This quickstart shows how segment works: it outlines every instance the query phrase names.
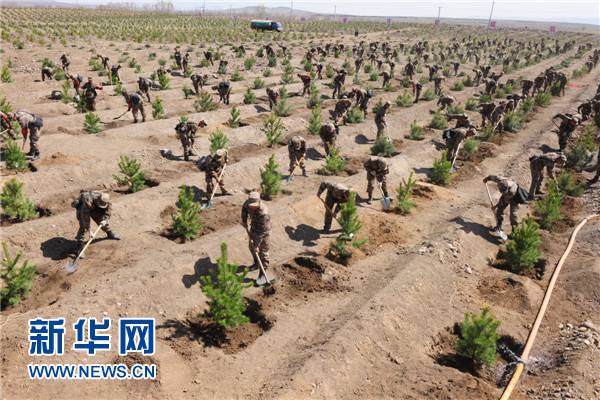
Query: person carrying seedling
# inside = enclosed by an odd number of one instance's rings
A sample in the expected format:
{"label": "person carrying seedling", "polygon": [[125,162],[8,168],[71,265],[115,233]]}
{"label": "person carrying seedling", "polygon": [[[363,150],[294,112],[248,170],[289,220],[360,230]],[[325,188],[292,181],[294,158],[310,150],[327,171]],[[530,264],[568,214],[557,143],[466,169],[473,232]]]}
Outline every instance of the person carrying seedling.
{"label": "person carrying seedling", "polygon": [[[85,245],[84,237],[86,232],[89,231],[91,237],[93,233],[90,227],[90,220],[92,220],[101,227],[106,234],[109,240],[120,240],[120,237],[115,234],[111,229],[109,223],[111,212],[111,206],[110,197],[108,193],[97,191],[81,191],[79,197],[73,201],[72,205],[76,210],[76,217],[79,223],[79,229],[76,236],[78,244],[78,252],[79,254]],[[84,258],[81,254],[79,258]]]}
{"label": "person carrying seedling", "polygon": [[[261,286],[267,284],[267,278],[263,271],[268,269],[270,261],[269,256],[269,250],[271,227],[270,215],[267,207],[262,201],[258,192],[253,191],[248,195],[248,199],[244,202],[241,212],[241,224],[248,233],[249,243],[249,248],[252,254],[254,262],[253,268],[258,268],[262,265],[261,271],[256,281],[256,285]],[[250,218],[250,228],[248,228],[248,218]]]}
{"label": "person carrying seedling", "polygon": [[123,88],[122,94],[127,103],[128,107],[128,111],[132,111],[133,116],[134,120],[134,124],[138,122],[137,116],[139,111],[141,112],[142,118],[142,122],[146,122],[146,116],[144,108],[143,101],[142,97],[137,93],[129,94],[127,90]]}
{"label": "person carrying seedling", "polygon": [[559,152],[551,152],[539,155],[534,155],[529,158],[532,180],[529,192],[528,200],[532,200],[535,198],[535,194],[541,194],[543,193],[541,189],[544,176],[544,169],[546,169],[549,178],[554,179],[554,170],[555,166],[561,167],[565,165],[566,160],[566,156]]}
{"label": "person carrying seedling", "polygon": [[296,135],[292,137],[288,142],[289,164],[289,176],[288,180],[292,180],[293,172],[296,167],[300,167],[302,171],[302,175],[306,178],[307,174],[305,166],[306,144],[306,140],[301,136]]}
{"label": "person carrying seedling", "polygon": [[492,205],[492,209],[494,210],[497,223],[493,230],[499,236],[505,236],[502,230],[502,225],[504,218],[504,212],[507,207],[510,206],[510,219],[511,227],[514,228],[518,223],[518,215],[517,215],[520,204],[525,204],[528,196],[527,192],[521,188],[519,184],[515,180],[505,177],[493,175],[489,175],[483,179],[487,189],[487,182],[491,181],[496,183],[501,196],[496,205]]}
{"label": "person carrying seedling", "polygon": [[212,155],[207,156],[204,163],[205,169],[206,195],[211,197],[214,189],[213,179],[216,180],[223,195],[227,195],[231,194],[225,188],[223,172],[224,169],[229,160],[227,150],[223,149],[219,149]]}
{"label": "person carrying seedling", "polygon": [[14,113],[13,119],[17,120],[21,128],[21,132],[23,137],[23,146],[29,135],[30,147],[30,151],[26,154],[34,160],[39,159],[40,155],[38,144],[40,131],[43,126],[43,119],[36,115],[27,111],[21,110]]}
{"label": "person carrying seedling", "polygon": [[[317,192],[317,196],[324,204],[326,209],[325,211],[323,232],[328,234],[331,228],[332,220],[340,210],[341,204],[347,202],[350,196],[350,190],[344,185],[340,183],[331,183],[325,181],[321,183]],[[321,197],[322,193],[326,191],[325,201]]]}
{"label": "person carrying seedling", "polygon": [[380,186],[385,198],[389,198],[387,187],[387,176],[389,173],[389,168],[387,162],[384,158],[376,156],[372,156],[363,163],[364,167],[367,173],[367,190],[368,198],[367,203],[372,205],[372,197],[374,186],[372,181],[376,180]]}

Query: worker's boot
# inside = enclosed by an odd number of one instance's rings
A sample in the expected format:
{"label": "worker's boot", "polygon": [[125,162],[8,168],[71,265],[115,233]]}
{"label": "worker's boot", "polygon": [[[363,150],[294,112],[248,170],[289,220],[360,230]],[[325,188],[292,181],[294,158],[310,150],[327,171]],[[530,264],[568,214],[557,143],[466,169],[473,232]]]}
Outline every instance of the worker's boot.
{"label": "worker's boot", "polygon": [[303,168],[302,171],[302,175],[303,177],[307,177],[308,176],[305,168]]}
{"label": "worker's boot", "polygon": [[110,232],[107,232],[107,239],[112,240],[121,240],[121,238],[113,232],[112,231],[108,231]]}

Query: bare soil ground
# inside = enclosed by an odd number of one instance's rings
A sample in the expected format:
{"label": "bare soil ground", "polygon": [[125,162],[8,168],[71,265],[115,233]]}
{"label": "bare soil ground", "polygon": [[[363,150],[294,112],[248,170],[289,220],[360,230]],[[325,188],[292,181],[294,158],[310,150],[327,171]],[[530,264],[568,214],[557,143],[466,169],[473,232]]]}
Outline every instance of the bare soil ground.
{"label": "bare soil ground", "polygon": [[[0,319],[2,398],[10,399],[100,398],[104,399],[297,398],[496,399],[509,357],[499,357],[495,367],[475,375],[454,352],[455,326],[467,311],[478,311],[485,302],[502,323],[500,330],[508,347],[515,350],[524,342],[553,269],[564,248],[574,222],[599,209],[598,185],[588,188],[584,198],[571,200],[567,219],[555,232],[544,232],[545,273],[537,278],[517,275],[492,266],[501,244],[488,232],[494,221],[481,179],[491,173],[512,176],[527,188],[530,181],[528,157],[543,145],[557,147],[550,116],[571,109],[596,91],[600,69],[571,82],[564,97],[555,97],[548,108],[539,108],[520,132],[506,135],[501,145],[485,145],[472,160],[459,160],[455,181],[446,188],[426,183],[442,131],[427,132],[424,141],[402,140],[415,120],[423,127],[429,123],[434,102],[421,102],[407,109],[394,106],[388,118],[388,134],[399,143],[397,155],[390,159],[390,190],[412,172],[422,181],[415,192],[416,209],[409,216],[381,212],[379,203],[360,203],[359,214],[368,243],[347,267],[323,258],[335,234],[321,234],[323,209],[315,195],[324,152],[317,137],[307,134],[306,98],[291,97],[292,115],[282,119],[290,134],[302,134],[309,140],[308,179],[298,176],[268,205],[273,225],[271,256],[277,291],[270,296],[255,288],[246,290],[250,323],[227,333],[199,315],[207,308],[199,280],[215,268],[221,241],[228,241],[230,260],[249,266],[252,261],[238,213],[248,191],[259,187],[259,169],[273,153],[284,171],[288,164],[285,145],[268,148],[260,128],[268,109],[263,88],[254,92],[263,99],[256,105],[243,105],[243,92],[267,65],[261,58],[243,82],[233,82],[232,104],[207,113],[196,113],[180,91],[187,78],[171,77],[171,90],[150,93],[163,98],[168,118],[134,125],[130,114],[94,135],[83,132],[83,116],[69,106],[45,98],[61,84],[55,81],[40,82],[37,73],[13,72],[14,83],[3,84],[0,91],[17,109],[24,108],[45,117],[41,140],[42,159],[35,162],[36,170],[17,174],[31,199],[51,214],[36,220],[2,227],[2,238],[22,250],[39,268],[30,296],[18,306],[4,310]],[[534,358],[513,399],[600,398],[600,334],[592,329],[578,330],[586,320],[600,327],[600,231],[597,222],[586,226],[565,266],[533,352]],[[28,352],[27,323],[29,318],[65,316],[69,322],[81,316],[147,316],[156,318],[158,345],[152,361],[158,365],[159,376],[156,382],[30,381],[27,376]],[[196,146],[202,154],[208,153],[208,134],[219,126],[229,137],[233,162],[227,169],[226,182],[233,195],[214,199],[215,206],[201,213],[207,229],[196,241],[183,243],[169,239],[168,226],[180,185],[191,185],[199,195],[204,191],[204,175],[193,163],[163,158],[160,149],[170,149],[177,157],[182,150],[173,130],[179,116],[186,112],[194,122],[203,118],[209,125],[200,131]],[[47,57],[55,61],[66,50],[72,57],[71,71],[98,77],[88,68],[89,47],[116,60],[124,49],[141,64],[141,75],[126,67],[120,72],[126,88],[135,89],[138,75],[148,76],[158,65],[146,59],[150,50],[166,60],[175,45],[153,45],[148,49],[133,43],[108,43],[100,40],[77,47],[4,49],[16,66],[37,65],[35,60]],[[74,248],[77,223],[69,202],[83,189],[110,190],[114,209],[111,225],[124,238],[120,242],[97,240],[90,248],[76,273],[69,275],[63,267]],[[366,178],[361,165],[376,135],[372,112],[363,124],[342,126],[339,144],[350,161],[346,175],[330,179],[347,184],[365,198]],[[119,193],[113,178],[121,154],[137,157],[157,185],[133,194]],[[360,40],[414,43],[419,33],[413,26],[397,32],[331,38],[350,45]],[[103,121],[110,121],[127,107],[108,85],[99,97],[97,113]],[[114,352],[100,353],[92,359],[72,350],[61,357],[49,357],[47,363],[110,363],[139,361],[117,359]],[[532,77],[571,55],[572,51],[506,75],[502,78]],[[237,105],[247,125],[233,130],[226,125],[230,106]],[[393,92],[384,92],[377,81],[374,100],[394,100],[403,90],[395,78]],[[327,80],[317,82],[324,99],[323,115],[334,106]],[[295,67],[308,48],[308,43],[290,43]],[[462,103],[479,91],[480,86],[452,94]],[[264,78],[268,86],[278,86],[282,70],[277,66],[272,77]],[[570,37],[578,43],[597,40],[595,36],[572,33]],[[499,34],[523,40],[523,31],[506,30]],[[242,69],[243,59],[230,58],[229,70]],[[448,40],[441,34],[427,32],[429,40]],[[532,206],[522,206],[520,217],[532,213]],[[299,82],[287,85],[290,94],[300,89]],[[449,88],[457,78],[450,77],[444,84]],[[466,63],[460,69],[468,72],[474,65]],[[326,60],[341,66],[343,58]],[[72,335],[67,335],[66,349],[71,347]],[[407,57],[402,54],[397,76]],[[533,40],[544,34],[527,32]],[[479,124],[479,114],[467,112]],[[575,60],[573,66],[580,67],[585,60]],[[214,73],[217,67],[197,69]],[[249,42],[249,53],[258,48]]]}

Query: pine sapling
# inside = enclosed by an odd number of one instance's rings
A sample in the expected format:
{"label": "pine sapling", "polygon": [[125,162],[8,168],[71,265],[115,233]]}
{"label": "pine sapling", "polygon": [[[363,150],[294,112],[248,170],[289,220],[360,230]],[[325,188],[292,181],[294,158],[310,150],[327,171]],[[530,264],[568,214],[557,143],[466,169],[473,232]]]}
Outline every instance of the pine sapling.
{"label": "pine sapling", "polygon": [[511,238],[506,245],[506,256],[505,254],[506,265],[513,271],[519,273],[529,270],[537,263],[541,256],[540,246],[542,242],[539,230],[539,226],[532,217],[528,217],[519,223],[512,231]]}
{"label": "pine sapling", "polygon": [[322,102],[321,99],[321,95],[318,89],[318,87],[314,81],[311,81],[310,90],[310,96],[307,105],[308,108],[313,109],[317,107],[320,107]]}
{"label": "pine sapling", "polygon": [[417,205],[411,200],[413,195],[414,187],[416,182],[413,176],[412,171],[407,180],[403,178],[396,191],[397,195],[397,201],[395,207],[398,212],[404,215],[408,215],[411,211]]}
{"label": "pine sapling", "polygon": [[321,112],[321,106],[316,106],[311,109],[311,111],[308,122],[308,132],[312,135],[317,135],[319,132],[323,124]]}
{"label": "pine sapling", "polygon": [[265,120],[263,128],[261,128],[266,137],[269,147],[271,147],[275,144],[281,142],[285,128],[281,119],[275,113],[271,113],[267,119]]}
{"label": "pine sapling", "polygon": [[233,128],[238,128],[241,124],[241,113],[239,109],[237,107],[233,106],[230,113],[229,125]]}
{"label": "pine sapling", "polygon": [[431,122],[430,123],[430,127],[434,129],[445,129],[447,128],[447,124],[446,119],[441,113],[437,112],[433,115]]}
{"label": "pine sapling", "polygon": [[250,88],[247,88],[246,92],[244,92],[244,96],[243,100],[244,104],[254,104],[256,101],[256,97],[255,95]]}
{"label": "pine sapling", "polygon": [[143,189],[146,184],[144,173],[141,168],[140,162],[134,158],[130,158],[124,155],[121,155],[118,165],[121,175],[114,175],[114,178],[119,185],[127,186],[129,192],[133,193]]}
{"label": "pine sapling", "polygon": [[6,114],[7,113],[12,111],[12,106],[5,96],[0,96],[0,111]]}
{"label": "pine sapling", "polygon": [[380,135],[375,141],[373,145],[370,150],[372,155],[384,157],[391,157],[396,153],[396,149],[392,141],[389,137],[385,135]]}
{"label": "pine sapling", "polygon": [[184,95],[184,98],[187,99],[194,94],[194,92],[188,85],[184,84],[182,88],[182,91]]}
{"label": "pine sapling", "polygon": [[261,77],[256,77],[253,82],[253,89],[262,89],[265,85],[265,81],[260,78]]}
{"label": "pine sapling", "polygon": [[585,186],[581,183],[577,182],[573,175],[570,171],[564,170],[556,177],[556,182],[558,186],[560,192],[564,193],[569,196],[575,197],[579,197],[584,194]]}
{"label": "pine sapling", "polygon": [[178,197],[177,210],[172,216],[172,220],[171,233],[176,237],[181,238],[185,241],[190,240],[195,240],[204,228],[200,213],[201,213],[201,207],[200,203],[194,201],[194,193],[191,187],[187,186],[182,186]]}
{"label": "pine sapling", "polygon": [[227,149],[229,141],[228,136],[219,129],[217,129],[209,135],[209,139],[210,147],[209,147],[211,154],[215,154],[217,150],[223,149]]}
{"label": "pine sapling", "polygon": [[6,163],[6,168],[10,170],[21,171],[27,169],[28,165],[27,159],[25,155],[19,146],[16,142],[12,140],[8,140],[6,143],[6,147],[3,155]]}
{"label": "pine sapling", "polygon": [[8,83],[12,82],[12,76],[11,71],[8,65],[5,64],[2,68],[0,74],[0,80],[4,83]]}
{"label": "pine sapling", "polygon": [[170,88],[170,78],[165,74],[159,74],[158,77],[158,81],[160,89],[161,90],[166,90]]}
{"label": "pine sapling", "polygon": [[263,168],[262,167],[260,172],[261,178],[261,195],[264,199],[269,200],[276,196],[280,192],[281,186],[282,176],[278,169],[280,167],[275,160],[275,155],[273,154]]}
{"label": "pine sapling", "polygon": [[355,124],[360,123],[364,121],[364,112],[357,107],[355,106],[348,111],[346,119],[348,123],[353,124]]}
{"label": "pine sapling", "polygon": [[26,260],[21,263],[19,263],[23,255],[22,251],[18,251],[16,255],[12,256],[9,251],[8,246],[6,242],[2,242],[3,254],[0,272],[0,278],[2,282],[0,290],[0,303],[3,308],[9,305],[14,306],[18,304],[21,300],[27,296],[32,286],[33,279],[37,271],[35,265]]}
{"label": "pine sapling", "polygon": [[2,208],[2,216],[14,221],[21,222],[37,218],[39,217],[36,207],[33,202],[31,202],[23,192],[24,183],[20,182],[14,177],[4,183],[0,197],[0,204]]}
{"label": "pine sapling", "polygon": [[154,100],[151,104],[152,108],[152,114],[154,119],[165,119],[166,117],[166,111],[165,111],[162,99],[158,96],[156,96]]}
{"label": "pine sapling", "polygon": [[342,229],[342,231],[332,244],[332,248],[337,256],[343,259],[351,256],[349,246],[356,248],[363,246],[368,241],[365,239],[357,239],[356,237],[362,226],[361,222],[359,221],[356,203],[356,193],[351,192],[348,201],[342,204],[340,210],[339,217],[338,219]]}
{"label": "pine sapling", "polygon": [[100,118],[93,112],[87,112],[84,117],[84,130],[88,133],[90,133],[94,134],[100,132],[102,129],[100,125]]}
{"label": "pine sapling", "polygon": [[498,338],[497,331],[500,323],[491,313],[488,306],[484,306],[481,314],[477,315],[470,313],[466,313],[460,331],[460,338],[457,344],[457,352],[470,360],[475,368],[479,368],[484,365],[492,367],[496,358],[496,346]]}
{"label": "pine sapling", "polygon": [[199,99],[196,100],[193,105],[196,112],[206,112],[215,110],[217,107],[210,93],[202,92],[200,95]]}
{"label": "pine sapling", "polygon": [[324,162],[324,167],[320,172],[324,175],[337,175],[346,169],[346,162],[344,158],[340,154],[340,150],[337,148],[332,148],[329,155],[326,156]]}
{"label": "pine sapling", "polygon": [[65,80],[61,88],[61,102],[65,104],[67,104],[73,101],[73,97],[69,95],[70,87],[70,82],[69,80]]}
{"label": "pine sapling", "polygon": [[249,322],[248,317],[244,314],[247,306],[243,294],[243,290],[251,285],[244,282],[247,274],[246,268],[241,274],[238,274],[238,265],[228,263],[228,251],[226,242],[221,242],[221,255],[217,262],[216,276],[203,276],[201,279],[201,286],[203,293],[207,296],[209,309],[208,314],[216,323],[226,329],[235,327]]}
{"label": "pine sapling", "polygon": [[444,151],[439,159],[434,160],[433,166],[430,178],[433,183],[440,185],[447,185],[451,179],[451,175],[452,163],[447,160],[447,153],[448,152]]}
{"label": "pine sapling", "polygon": [[410,128],[410,134],[406,136],[404,136],[408,139],[418,141],[423,140],[424,138],[423,133],[424,135],[424,128],[417,124],[416,120],[415,120],[411,123]]}
{"label": "pine sapling", "polygon": [[561,211],[563,196],[558,187],[556,180],[550,180],[548,183],[548,191],[546,195],[535,203],[535,214],[538,218],[539,223],[542,229],[550,230],[556,222],[562,218]]}
{"label": "pine sapling", "polygon": [[403,93],[396,98],[396,104],[401,107],[407,108],[413,106],[413,98],[411,94],[407,91],[404,91]]}
{"label": "pine sapling", "polygon": [[273,108],[273,112],[279,117],[285,117],[291,115],[291,107],[288,103],[288,99],[289,95],[284,85],[279,92],[279,98],[276,105]]}

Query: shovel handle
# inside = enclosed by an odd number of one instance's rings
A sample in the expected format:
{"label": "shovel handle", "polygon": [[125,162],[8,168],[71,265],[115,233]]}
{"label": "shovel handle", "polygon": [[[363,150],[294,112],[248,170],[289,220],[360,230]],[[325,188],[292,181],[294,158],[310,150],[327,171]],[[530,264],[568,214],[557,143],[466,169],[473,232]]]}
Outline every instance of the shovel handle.
{"label": "shovel handle", "polygon": [[87,242],[83,248],[79,253],[73,263],[74,264],[78,261],[81,256],[92,242],[96,235],[102,227],[104,225],[100,224],[99,224],[97,228],[92,234],[90,238]]}
{"label": "shovel handle", "polygon": [[342,225],[340,221],[335,215],[335,214],[331,209],[325,202],[321,197],[317,196],[321,201],[326,209],[330,212],[333,217],[338,223],[338,224]]}
{"label": "shovel handle", "polygon": [[209,200],[208,203],[209,204],[211,203],[214,196],[216,192],[217,186],[220,183],[225,170],[225,168],[227,164],[225,164],[222,169],[221,173],[220,173],[218,178],[217,183],[213,189]]}
{"label": "shovel handle", "polygon": [[[256,258],[258,261],[259,267],[261,271],[262,274],[264,275],[267,282],[267,285],[271,285],[270,281],[262,263],[262,261],[258,253],[255,249],[253,249],[253,253]],[[246,230],[249,237],[253,244],[253,247],[255,247],[254,244],[255,244],[253,240],[251,238],[250,233],[247,227],[246,226]]]}

